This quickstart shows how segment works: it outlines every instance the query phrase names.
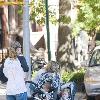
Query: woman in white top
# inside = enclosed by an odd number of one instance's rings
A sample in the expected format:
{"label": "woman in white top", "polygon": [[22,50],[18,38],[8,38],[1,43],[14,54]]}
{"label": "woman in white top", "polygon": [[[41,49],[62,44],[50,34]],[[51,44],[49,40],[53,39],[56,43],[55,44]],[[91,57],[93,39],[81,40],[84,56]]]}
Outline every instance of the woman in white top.
{"label": "woman in white top", "polygon": [[18,60],[16,52],[14,48],[9,48],[8,51],[9,55],[7,59],[5,60],[4,67],[3,71],[6,77],[8,78],[6,90],[8,90],[6,92],[7,96],[7,100],[27,100],[27,90],[25,85],[24,76],[24,72],[22,68],[19,60]]}

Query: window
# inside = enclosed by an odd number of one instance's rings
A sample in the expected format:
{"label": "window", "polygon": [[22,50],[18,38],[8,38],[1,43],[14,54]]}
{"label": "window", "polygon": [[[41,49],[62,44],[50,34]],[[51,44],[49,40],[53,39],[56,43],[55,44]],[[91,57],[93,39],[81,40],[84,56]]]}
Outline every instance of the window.
{"label": "window", "polygon": [[90,65],[91,67],[96,66],[100,66],[100,49],[99,49],[95,51],[94,52],[92,56],[90,61]]}

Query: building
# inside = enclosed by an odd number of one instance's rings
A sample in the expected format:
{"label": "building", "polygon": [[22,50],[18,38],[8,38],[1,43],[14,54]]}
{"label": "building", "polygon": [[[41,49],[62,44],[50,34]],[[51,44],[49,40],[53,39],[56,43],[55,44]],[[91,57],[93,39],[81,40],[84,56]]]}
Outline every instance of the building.
{"label": "building", "polygon": [[13,5],[13,6],[9,4],[8,0],[4,0],[0,1],[0,61],[1,61],[3,57],[4,59],[7,51],[6,48],[10,45],[11,41],[15,40],[17,36],[18,32],[19,34],[22,29],[22,21],[21,23],[22,19],[21,21],[22,16],[17,13],[18,11],[18,7],[17,5]]}

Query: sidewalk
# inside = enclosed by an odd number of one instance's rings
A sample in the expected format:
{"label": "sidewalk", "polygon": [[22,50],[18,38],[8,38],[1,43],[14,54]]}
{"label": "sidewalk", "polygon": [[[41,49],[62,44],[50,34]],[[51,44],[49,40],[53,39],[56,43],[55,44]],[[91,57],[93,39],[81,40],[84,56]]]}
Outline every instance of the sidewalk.
{"label": "sidewalk", "polygon": [[6,87],[4,83],[3,85],[0,81],[0,100],[6,100],[6,95],[5,97],[6,93]]}

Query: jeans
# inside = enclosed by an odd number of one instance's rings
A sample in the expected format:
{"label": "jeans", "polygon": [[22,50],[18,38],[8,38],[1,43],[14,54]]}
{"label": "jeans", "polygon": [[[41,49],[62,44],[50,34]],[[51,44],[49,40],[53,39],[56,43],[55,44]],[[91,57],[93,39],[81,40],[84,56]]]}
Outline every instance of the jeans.
{"label": "jeans", "polygon": [[25,92],[23,93],[22,93],[14,95],[8,95],[6,96],[7,100],[27,100],[27,93]]}

